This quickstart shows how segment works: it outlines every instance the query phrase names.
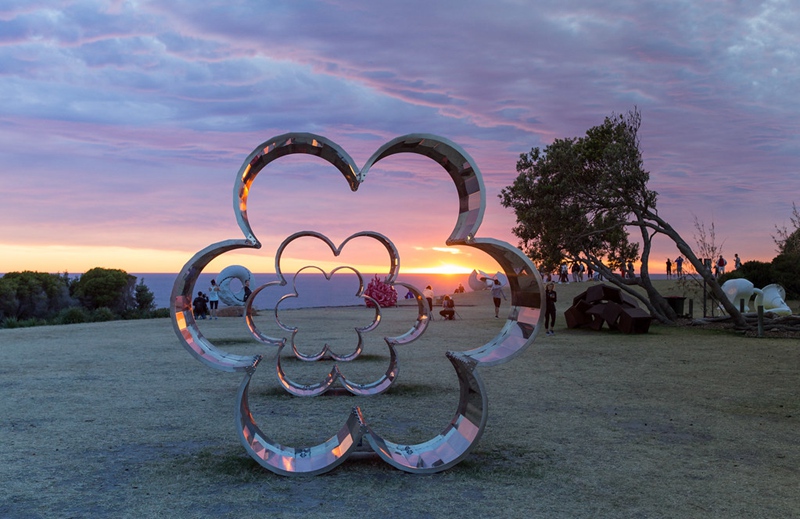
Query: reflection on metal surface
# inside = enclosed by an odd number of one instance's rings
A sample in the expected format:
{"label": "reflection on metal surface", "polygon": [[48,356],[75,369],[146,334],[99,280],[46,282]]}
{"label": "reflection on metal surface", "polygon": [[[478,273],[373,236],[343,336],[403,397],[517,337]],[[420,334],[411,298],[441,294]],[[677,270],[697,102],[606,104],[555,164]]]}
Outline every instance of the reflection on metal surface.
{"label": "reflection on metal surface", "polygon": [[[173,285],[171,309],[175,331],[187,351],[208,366],[225,371],[242,371],[245,375],[238,394],[237,421],[240,438],[248,453],[265,468],[282,475],[311,475],[326,472],[341,464],[354,450],[363,437],[378,456],[399,469],[415,473],[440,472],[460,462],[479,440],[487,422],[487,395],[477,369],[507,362],[519,355],[532,344],[540,327],[543,288],[540,276],[528,258],[508,243],[489,238],[475,237],[483,216],[485,197],[481,175],[473,160],[457,145],[443,138],[427,134],[412,134],[397,138],[380,147],[360,169],[343,149],[325,137],[304,133],[289,133],[265,141],[248,156],[237,174],[234,185],[234,213],[245,239],[219,242],[199,251],[184,267]],[[308,448],[288,447],[270,440],[257,424],[250,410],[248,393],[251,379],[261,360],[260,356],[233,355],[220,350],[200,332],[192,314],[191,295],[199,273],[216,257],[238,248],[261,248],[247,217],[247,201],[252,184],[261,170],[275,159],[290,154],[309,154],[317,156],[334,166],[344,177],[352,191],[356,191],[372,166],[384,158],[401,153],[413,153],[429,158],[441,166],[451,178],[460,200],[454,228],[445,243],[449,246],[474,247],[488,254],[499,264],[511,290],[511,306],[508,317],[499,333],[484,345],[462,352],[448,352],[447,356],[458,377],[460,393],[455,415],[439,434],[420,444],[404,445],[386,440],[370,427],[362,410],[355,408],[339,431],[324,443]],[[311,230],[290,235],[276,252],[276,271],[280,279],[255,288],[245,307],[245,320],[253,336],[263,345],[276,348],[276,374],[282,386],[296,396],[320,395],[338,380],[349,392],[360,395],[373,395],[385,392],[395,379],[398,366],[395,346],[415,341],[423,334],[431,318],[418,288],[395,281],[399,270],[399,255],[392,242],[380,234],[366,231],[349,237],[338,248],[322,234]],[[410,330],[401,336],[386,338],[392,359],[385,374],[373,382],[359,384],[347,379],[337,363],[320,382],[309,385],[295,383],[286,377],[280,362],[280,353],[286,346],[286,339],[270,337],[259,330],[252,318],[252,308],[257,292],[288,284],[278,262],[284,248],[295,239],[310,237],[325,241],[335,257],[352,238],[366,236],[381,241],[391,257],[387,282],[409,288],[417,299],[418,315]],[[354,360],[361,351],[357,343],[354,352],[338,356],[339,360]],[[281,324],[276,304],[276,318],[284,331],[293,331],[292,327]],[[375,320],[364,328],[375,327],[380,320],[379,308]],[[332,353],[323,347],[320,358]]]}

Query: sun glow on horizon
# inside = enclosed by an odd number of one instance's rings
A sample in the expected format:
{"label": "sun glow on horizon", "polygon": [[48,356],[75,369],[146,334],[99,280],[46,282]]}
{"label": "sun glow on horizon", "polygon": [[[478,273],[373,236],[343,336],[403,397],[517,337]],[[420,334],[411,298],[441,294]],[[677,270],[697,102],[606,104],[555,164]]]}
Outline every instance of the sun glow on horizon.
{"label": "sun glow on horizon", "polygon": [[408,274],[443,274],[447,275],[466,274],[470,274],[474,269],[469,267],[465,267],[460,265],[450,264],[442,264],[442,265],[431,267],[421,267],[405,269],[401,271]]}

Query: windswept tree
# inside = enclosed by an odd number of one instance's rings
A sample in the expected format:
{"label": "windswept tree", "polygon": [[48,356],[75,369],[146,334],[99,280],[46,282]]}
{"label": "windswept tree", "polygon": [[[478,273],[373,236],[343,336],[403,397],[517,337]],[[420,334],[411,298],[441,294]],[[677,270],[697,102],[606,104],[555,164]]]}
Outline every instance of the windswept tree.
{"label": "windswept tree", "polygon": [[[601,273],[610,281],[645,304],[653,316],[666,323],[674,322],[675,312],[653,286],[649,274],[648,263],[654,236],[661,233],[674,241],[679,251],[710,286],[711,290],[738,326],[746,326],[745,319],[725,295],[714,277],[675,229],[660,217],[656,208],[657,192],[648,189],[649,173],[644,169],[638,139],[642,115],[635,109],[626,114],[607,117],[601,125],[590,128],[584,137],[557,139],[543,150],[536,148],[521,156],[517,164],[518,175],[513,184],[503,189],[500,195],[502,205],[515,211],[518,225],[512,230],[520,239],[523,250],[536,262],[548,266],[559,263],[562,259],[581,262]],[[641,274],[634,279],[626,279],[616,273],[623,262],[636,260],[640,253],[641,257]],[[629,229],[637,231],[641,245],[630,240]],[[645,289],[646,297],[630,286],[638,285]]]}

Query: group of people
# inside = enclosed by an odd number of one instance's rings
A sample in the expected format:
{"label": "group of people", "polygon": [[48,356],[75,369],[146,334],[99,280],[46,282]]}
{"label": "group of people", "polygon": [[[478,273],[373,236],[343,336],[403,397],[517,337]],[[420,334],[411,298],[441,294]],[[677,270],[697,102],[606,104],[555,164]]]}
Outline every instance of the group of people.
{"label": "group of people", "polygon": [[[494,279],[491,288],[491,294],[493,301],[495,314],[495,318],[499,318],[499,312],[502,300],[506,299],[501,283],[498,279]],[[445,320],[454,320],[457,313],[455,309],[455,302],[449,295],[445,295],[442,299],[442,307],[439,313]],[[434,292],[431,285],[427,285],[423,291],[423,296],[426,300],[428,304],[429,313],[433,314]],[[464,293],[463,285],[459,284],[459,286],[454,293]]]}
{"label": "group of people", "polygon": [[[683,263],[684,259],[680,255],[674,260],[675,270],[676,270],[675,275],[679,278],[683,276]],[[673,275],[672,269],[673,261],[668,257],[666,261],[666,273],[667,279],[672,279]]]}
{"label": "group of people", "polygon": [[[448,295],[444,295],[442,302],[442,308],[439,313],[446,320],[454,320],[456,313],[454,300]],[[423,296],[427,301],[429,309],[429,313],[433,312],[434,293],[431,285],[427,285],[423,292]]]}
{"label": "group of people", "polygon": [[213,278],[212,280],[207,295],[200,290],[193,301],[193,311],[196,319],[216,319],[218,318],[217,314],[219,302],[219,295],[220,289]]}
{"label": "group of people", "polygon": [[[220,299],[219,295],[221,290],[215,279],[212,279],[207,293],[199,291],[193,302],[193,312],[196,319],[218,319],[218,308]],[[249,285],[249,280],[245,280],[242,289],[243,293],[242,295],[244,303],[250,298],[252,291]]]}
{"label": "group of people", "polygon": [[[719,277],[725,274],[725,269],[728,263],[726,259],[720,254],[713,264],[713,272],[715,277]],[[675,270],[675,275],[679,278],[683,276],[683,265],[684,259],[680,255],[674,260]],[[666,263],[666,274],[668,279],[672,279],[673,275],[672,269],[673,263],[668,257]],[[737,252],[734,256],[734,269],[738,270],[743,265]],[[707,263],[708,268],[712,267]]]}

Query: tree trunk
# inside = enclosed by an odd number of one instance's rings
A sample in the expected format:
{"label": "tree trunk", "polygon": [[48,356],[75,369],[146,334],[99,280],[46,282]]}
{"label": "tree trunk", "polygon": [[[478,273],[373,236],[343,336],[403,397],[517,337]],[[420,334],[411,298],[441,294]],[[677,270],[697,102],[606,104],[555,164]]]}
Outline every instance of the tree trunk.
{"label": "tree trunk", "polygon": [[747,321],[741,313],[722,290],[712,273],[700,261],[689,246],[677,232],[674,228],[651,211],[647,216],[649,220],[654,222],[658,225],[648,224],[651,228],[670,237],[675,243],[680,251],[693,266],[710,288],[712,293],[730,316],[737,327],[744,328],[748,328]]}
{"label": "tree trunk", "polygon": [[652,238],[647,229],[644,225],[639,225],[642,236],[643,245],[643,249],[641,257],[641,265],[639,283],[645,290],[652,305],[658,309],[658,313],[653,315],[663,316],[663,319],[659,317],[660,321],[666,324],[674,324],[677,316],[674,310],[668,303],[664,297],[657,291],[653,285],[649,275],[649,259],[652,242]]}
{"label": "tree trunk", "polygon": [[634,281],[627,281],[612,271],[596,258],[592,256],[587,256],[588,260],[596,271],[600,273],[611,283],[641,302],[647,308],[651,315],[662,323],[667,324],[674,324],[674,318],[672,319],[666,314],[658,309],[646,296],[637,291],[630,288],[630,285],[644,286]]}

